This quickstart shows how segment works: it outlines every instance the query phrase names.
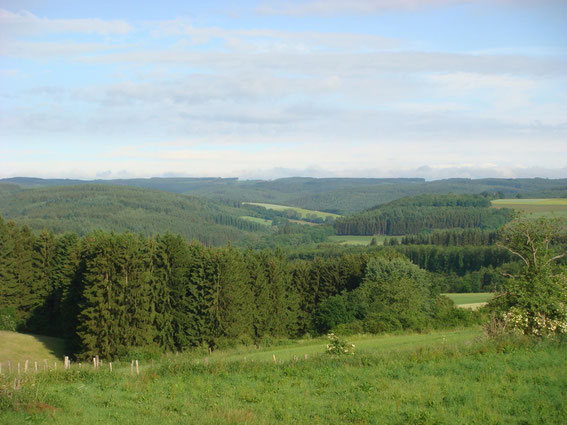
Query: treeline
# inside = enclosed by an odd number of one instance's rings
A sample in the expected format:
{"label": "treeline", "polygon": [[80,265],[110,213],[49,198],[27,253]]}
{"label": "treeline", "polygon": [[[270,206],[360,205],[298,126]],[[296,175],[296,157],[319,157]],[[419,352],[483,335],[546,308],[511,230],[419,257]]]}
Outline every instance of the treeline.
{"label": "treeline", "polygon": [[393,248],[408,258],[415,264],[424,269],[435,273],[439,273],[463,275],[468,272],[479,270],[484,267],[491,267],[495,268],[516,260],[510,252],[498,246],[446,246],[448,247],[429,245],[401,245]]}
{"label": "treeline", "polygon": [[[421,329],[432,326],[441,326],[464,318],[450,304],[438,300],[438,290],[428,276],[398,254],[345,254],[338,257],[289,261],[281,250],[239,250],[230,246],[219,248],[206,247],[198,243],[187,243],[182,237],[169,234],[147,238],[129,233],[117,234],[96,231],[81,237],[73,233],[58,237],[46,231],[36,237],[27,226],[18,226],[0,219],[0,315],[4,323],[11,318],[20,322],[20,328],[32,332],[63,337],[70,343],[70,348],[80,359],[97,354],[109,358],[119,357],[134,348],[174,351],[202,345],[211,349],[237,343],[253,344],[272,338],[288,338],[326,330],[327,316],[335,313],[321,308],[322,303],[334,296],[347,296],[366,282],[372,282],[371,287],[380,287],[380,281],[369,273],[368,264],[378,262],[389,270],[388,279],[392,282],[390,292],[378,293],[357,301],[356,320],[375,323],[374,329],[379,329],[377,322],[389,316],[404,329]],[[405,304],[404,317],[396,317]],[[366,316],[380,312],[381,316]],[[397,307],[388,307],[395,302]]]}
{"label": "treeline", "polygon": [[492,245],[497,241],[498,235],[498,231],[475,229],[464,229],[438,230],[428,233],[422,233],[415,235],[407,235],[400,238],[389,238],[384,241],[384,245],[388,246],[403,245],[429,245],[452,246],[477,245],[484,245],[482,246]]}
{"label": "treeline", "polygon": [[511,219],[514,211],[506,209],[494,209],[486,208],[491,204],[487,198],[477,195],[450,195],[430,195],[398,200],[385,205],[379,206],[359,214],[338,218],[334,225],[338,235],[398,235],[417,234],[426,230],[464,228],[497,229]]}

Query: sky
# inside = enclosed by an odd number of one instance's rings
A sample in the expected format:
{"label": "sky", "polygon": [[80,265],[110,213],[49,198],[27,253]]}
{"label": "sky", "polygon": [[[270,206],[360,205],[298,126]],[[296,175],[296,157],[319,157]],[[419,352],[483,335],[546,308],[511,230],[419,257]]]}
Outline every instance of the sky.
{"label": "sky", "polygon": [[294,176],[331,177],[422,177],[430,179],[457,177],[530,177],[567,178],[567,0],[416,0],[194,1],[166,0],[154,1],[0,0],[0,178],[19,176],[79,179],[186,176],[209,176],[271,179]]}

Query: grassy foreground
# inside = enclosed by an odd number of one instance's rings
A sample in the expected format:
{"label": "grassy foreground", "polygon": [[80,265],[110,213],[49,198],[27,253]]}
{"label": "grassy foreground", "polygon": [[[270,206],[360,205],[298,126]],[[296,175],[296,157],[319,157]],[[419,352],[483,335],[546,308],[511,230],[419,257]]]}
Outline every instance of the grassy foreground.
{"label": "grassy foreground", "polygon": [[[272,350],[262,351],[270,360],[242,353],[216,354],[207,359],[186,355],[172,356],[142,369],[140,376],[129,376],[129,367],[109,372],[105,369],[97,372],[88,369],[32,374],[22,378],[21,389],[13,389],[14,377],[0,377],[0,423],[93,424],[119,423],[130,424],[331,424],[335,423],[380,424],[563,424],[567,411],[564,401],[567,394],[566,346],[556,342],[511,341],[489,342],[483,339],[479,330],[467,330],[426,335],[408,335],[361,339],[368,344],[352,357],[334,358],[321,353],[321,341],[311,344],[319,347],[319,353],[297,360],[282,360],[281,350],[276,351],[277,363],[271,362]],[[427,344],[427,336],[441,339]]]}

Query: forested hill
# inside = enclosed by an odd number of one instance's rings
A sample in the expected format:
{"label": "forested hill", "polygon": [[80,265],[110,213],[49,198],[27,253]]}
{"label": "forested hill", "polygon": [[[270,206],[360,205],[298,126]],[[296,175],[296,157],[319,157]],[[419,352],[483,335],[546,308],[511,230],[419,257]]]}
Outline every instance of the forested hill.
{"label": "forested hill", "polygon": [[497,229],[511,219],[514,211],[506,209],[490,209],[490,199],[480,195],[449,195],[425,195],[397,200],[385,205],[377,206],[358,214],[340,218],[335,221],[335,228],[338,234],[347,235],[400,235],[415,234],[425,230],[444,229],[466,229],[470,228],[491,229]]}
{"label": "forested hill", "polygon": [[37,188],[47,186],[81,185],[90,183],[133,186],[205,197],[220,200],[229,200],[237,202],[259,202],[293,206],[314,210],[345,214],[357,212],[404,197],[425,194],[465,193],[476,194],[484,192],[497,193],[508,198],[519,195],[525,197],[567,197],[567,179],[554,180],[537,178],[533,179],[451,179],[425,182],[422,178],[386,178],[382,179],[366,178],[311,178],[299,177],[279,179],[271,181],[259,180],[239,180],[235,178],[158,178],[84,181],[60,179],[41,179],[20,177],[0,180],[0,182],[16,184],[23,188]]}
{"label": "forested hill", "polygon": [[147,235],[170,232],[181,235],[188,240],[196,239],[208,245],[223,245],[230,241],[253,241],[260,235],[269,233],[269,229],[264,226],[238,218],[243,212],[207,199],[139,188],[107,185],[89,185],[57,186],[23,190],[14,185],[2,183],[0,187],[0,215],[7,219],[16,219],[18,223],[27,225],[33,230],[49,229],[56,233],[75,232],[81,235],[95,229],[120,232],[128,231]]}

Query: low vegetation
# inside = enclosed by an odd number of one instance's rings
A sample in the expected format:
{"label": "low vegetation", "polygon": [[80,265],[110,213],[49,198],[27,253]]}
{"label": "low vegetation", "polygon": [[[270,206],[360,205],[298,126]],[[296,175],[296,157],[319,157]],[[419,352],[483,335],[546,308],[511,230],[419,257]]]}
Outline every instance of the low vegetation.
{"label": "low vegetation", "polygon": [[[347,356],[327,356],[324,340],[306,345],[241,352],[219,352],[205,358],[204,354],[183,354],[141,364],[140,375],[131,376],[129,362],[123,366],[117,364],[111,374],[107,367],[96,371],[75,365],[68,371],[30,373],[17,379],[14,374],[0,376],[0,422],[13,424],[34,423],[56,424],[87,423],[177,424],[182,423],[205,424],[327,424],[332,423],[387,424],[562,424],[567,413],[563,394],[567,381],[564,365],[567,360],[567,350],[562,342],[512,338],[488,342],[477,329],[452,332],[353,339],[357,353]],[[286,349],[299,355],[285,357]],[[306,360],[303,353],[310,350]]]}

